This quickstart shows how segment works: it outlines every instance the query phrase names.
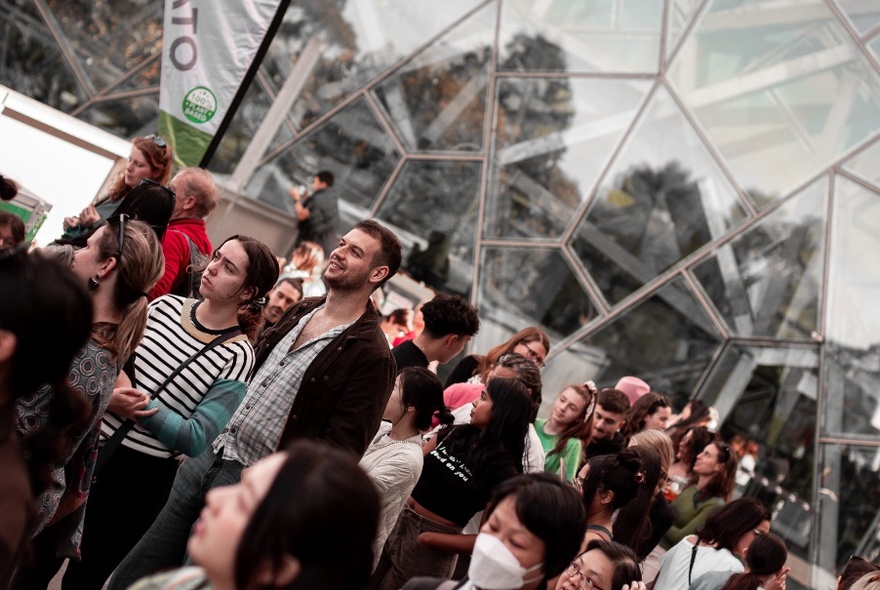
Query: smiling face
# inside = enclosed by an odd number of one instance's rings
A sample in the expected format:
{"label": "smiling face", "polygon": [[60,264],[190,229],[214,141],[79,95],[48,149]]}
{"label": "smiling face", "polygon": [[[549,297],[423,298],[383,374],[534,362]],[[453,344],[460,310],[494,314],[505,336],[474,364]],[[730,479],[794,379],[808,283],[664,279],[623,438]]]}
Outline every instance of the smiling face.
{"label": "smiling face", "polygon": [[[387,273],[387,266],[374,266],[375,255],[380,251],[381,246],[380,242],[365,232],[354,229],[341,238],[338,246],[330,255],[329,264],[324,274],[324,278],[331,288],[338,291],[355,291],[368,287],[372,290],[373,286],[384,278]],[[385,269],[384,274],[380,269]]]}
{"label": "smiling face", "polygon": [[611,588],[613,583],[614,567],[612,562],[601,550],[593,549],[582,554],[575,559],[566,571],[561,575],[555,590],[578,590],[582,588],[600,590],[607,590]]}
{"label": "smiling face", "polygon": [[550,420],[559,426],[566,427],[574,423],[583,419],[583,415],[587,404],[586,399],[571,388],[567,388],[560,393],[553,405],[551,413]]}
{"label": "smiling face", "polygon": [[243,289],[248,267],[248,257],[243,246],[236,240],[231,240],[224,243],[214,254],[203,274],[200,286],[200,292],[205,299],[220,302],[234,300],[240,303],[250,298],[253,289]]}
{"label": "smiling face", "polygon": [[251,517],[259,504],[265,496],[286,458],[285,453],[276,453],[260,461],[251,467],[243,471],[240,484],[215,488],[207,492],[205,505],[195,526],[187,545],[188,552],[195,562],[205,569],[207,576],[212,580],[234,580],[235,558],[243,533]]}
{"label": "smiling face", "polygon": [[146,178],[152,178],[157,175],[157,170],[152,167],[147,161],[142,151],[136,147],[132,147],[127,165],[124,174],[124,181],[127,186],[131,188],[137,186],[140,181]]}

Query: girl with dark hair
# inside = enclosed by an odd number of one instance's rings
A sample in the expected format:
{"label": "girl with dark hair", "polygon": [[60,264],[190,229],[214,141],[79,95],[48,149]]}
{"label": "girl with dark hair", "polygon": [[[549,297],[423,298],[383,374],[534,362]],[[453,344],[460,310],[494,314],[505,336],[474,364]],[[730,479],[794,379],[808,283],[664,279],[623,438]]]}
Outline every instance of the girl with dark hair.
{"label": "girl with dark hair", "polygon": [[[668,477],[669,482],[664,491],[667,497],[671,502],[685,488],[693,475],[693,467],[700,452],[716,438],[704,426],[689,428],[680,439],[676,447],[675,461],[669,469]],[[673,439],[673,445],[677,444]]]}
{"label": "girl with dark hair", "polygon": [[650,392],[639,397],[631,408],[626,421],[621,430],[625,438],[628,439],[638,432],[651,429],[664,430],[671,414],[671,404],[666,396],[654,392]]}
{"label": "girl with dark hair", "polygon": [[653,590],[678,590],[690,586],[697,578],[710,571],[731,571],[738,574],[744,569],[740,559],[744,558],[752,542],[759,536],[769,532],[771,515],[766,506],[754,498],[741,498],[715,509],[707,518],[703,527],[694,534],[688,535],[660,558],[660,570]]}
{"label": "girl with dark hair", "polygon": [[612,541],[594,540],[587,545],[586,551],[573,560],[556,585],[556,590],[626,590],[644,587],[637,557],[630,548]]}
{"label": "girl with dark hair", "polygon": [[[498,485],[486,512],[485,523],[477,536],[466,580],[478,588],[497,590],[542,590],[547,587],[547,582],[561,573],[577,553],[584,534],[585,510],[576,492],[557,478],[548,474],[539,473],[514,477]],[[434,590],[446,580],[439,578],[416,578],[406,583],[404,590]]]}
{"label": "girl with dark hair", "polygon": [[449,578],[455,566],[456,554],[422,547],[417,537],[425,531],[457,535],[473,516],[484,507],[495,485],[521,472],[524,441],[533,410],[532,402],[525,387],[516,379],[494,378],[489,383],[471,411],[471,423],[444,429],[425,446],[426,453],[422,473],[386,544],[373,580],[382,590],[397,590],[411,577],[421,575]]}
{"label": "girl with dark hair", "polygon": [[[278,265],[271,251],[262,243],[246,236],[232,236],[218,248],[205,269],[199,289],[205,300],[187,299],[169,294],[151,302],[144,337],[114,390],[102,427],[104,465],[91,492],[92,502],[86,513],[81,551],[83,560],[69,564],[64,577],[64,587],[99,590],[116,566],[146,531],[167,500],[181,456],[197,457],[213,442],[243,399],[255,358],[249,337],[259,326],[262,302],[278,276]],[[137,489],[139,500],[138,511],[130,510],[130,493]],[[125,526],[119,527],[119,517],[125,514]]]}
{"label": "girl with dark hair", "polygon": [[168,187],[148,179],[143,179],[129,193],[123,202],[119,205],[114,216],[125,214],[145,222],[151,227],[161,241],[163,239],[175,207],[176,194]]}
{"label": "girl with dark hair", "polygon": [[409,367],[401,371],[396,380],[383,415],[383,421],[373,441],[360,461],[360,465],[372,479],[380,493],[382,509],[378,536],[374,544],[376,562],[386,541],[421,474],[423,463],[422,436],[430,427],[432,418],[436,412],[443,426],[452,424],[454,418],[443,403],[442,385],[435,374],[422,367]]}
{"label": "girl with dark hair", "polygon": [[735,455],[727,443],[718,441],[708,444],[696,459],[690,484],[671,504],[676,513],[675,521],[660,543],[663,548],[668,549],[701,527],[713,509],[725,503],[730,497],[733,487],[737,461]]}
{"label": "girl with dark hair", "polygon": [[[124,359],[130,356],[143,334],[147,317],[146,293],[162,275],[163,259],[156,235],[146,224],[121,216],[112,219],[89,237],[86,247],[77,251],[73,259],[73,270],[83,288],[88,287],[94,306],[91,337],[74,358],[69,370],[69,384],[89,407],[88,419],[78,427],[65,430],[62,449],[52,462],[51,486],[36,498],[36,519],[32,528],[36,557],[33,567],[23,569],[17,576],[16,588],[46,588],[66,557],[79,558],[79,533],[94,471],[101,423]],[[17,408],[19,433],[24,450],[33,458],[35,439],[48,418],[46,408],[54,404],[59,394],[55,387],[45,386],[32,395],[21,398]]]}
{"label": "girl with dark hair", "polygon": [[[0,588],[6,588],[23,557],[34,515],[33,498],[44,491],[49,483],[53,460],[62,448],[64,430],[87,419],[88,407],[68,381],[71,361],[87,340],[90,332],[93,307],[86,289],[68,269],[37,255],[28,255],[23,247],[0,252],[0,346],[0,471],[4,475],[0,479]],[[16,431],[16,405],[21,398],[32,395],[40,386],[50,385],[56,393],[45,409],[45,421],[33,434],[27,463],[23,460]]]}
{"label": "girl with dark hair", "polygon": [[592,433],[593,415],[598,392],[591,380],[581,384],[570,385],[562,390],[553,405],[549,418],[535,420],[535,428],[545,454],[544,471],[558,475],[563,481],[570,482],[574,480],[582,460],[585,446],[589,444]]}
{"label": "girl with dark hair", "polygon": [[790,568],[784,566],[788,555],[784,542],[776,534],[768,533],[756,537],[749,547],[745,555],[746,567],[743,573],[737,574],[727,571],[721,571],[709,572],[694,580],[689,590],[781,590],[785,588],[785,581]]}
{"label": "girl with dark hair", "polygon": [[239,484],[211,489],[206,495],[206,504],[187,544],[188,554],[199,567],[186,567],[144,578],[132,586],[130,590],[245,590],[268,589],[291,590],[349,590],[360,587],[367,581],[372,561],[371,544],[376,531],[380,502],[374,487],[349,453],[305,440],[293,443],[287,451],[270,455],[244,471]]}
{"label": "girl with dark hair", "polygon": [[16,247],[24,241],[26,235],[24,222],[20,217],[8,211],[0,210],[0,251],[6,250]]}
{"label": "girl with dark hair", "polygon": [[[659,489],[659,484],[662,472],[660,454],[653,448],[646,446],[634,446],[630,448],[638,454],[645,474],[645,485],[639,487],[636,497],[625,506],[620,509],[614,523],[616,532],[614,536],[614,540],[631,548],[642,561],[647,556],[656,544],[653,539],[659,542],[661,535],[654,536],[654,524],[652,520],[652,508]],[[670,526],[675,514],[667,521]]]}
{"label": "girl with dark hair", "polygon": [[608,541],[612,539],[612,522],[615,511],[625,506],[636,497],[639,491],[646,483],[646,477],[640,457],[635,450],[627,448],[614,455],[601,455],[589,459],[579,474],[582,484],[582,493],[587,512],[587,529],[583,544],[595,539]]}
{"label": "girl with dark hair", "polygon": [[705,427],[711,422],[710,407],[706,405],[702,400],[694,399],[687,403],[680,414],[669,422],[667,432],[673,440],[677,448],[682,436],[689,430],[698,427]]}
{"label": "girl with dark hair", "polygon": [[96,201],[83,209],[79,216],[65,218],[62,239],[69,240],[87,234],[97,228],[101,221],[114,215],[131,190],[145,178],[166,186],[170,180],[173,162],[172,148],[163,138],[156,135],[150,135],[145,137],[134,137],[127,164],[105,197]]}
{"label": "girl with dark hair", "polygon": [[470,355],[463,358],[454,368],[445,382],[445,388],[456,383],[479,381],[485,383],[487,375],[501,356],[508,353],[516,353],[520,354],[536,363],[540,369],[544,366],[544,360],[550,349],[549,337],[539,328],[535,326],[529,326],[514,334],[509,340],[490,349],[485,356],[477,355]]}

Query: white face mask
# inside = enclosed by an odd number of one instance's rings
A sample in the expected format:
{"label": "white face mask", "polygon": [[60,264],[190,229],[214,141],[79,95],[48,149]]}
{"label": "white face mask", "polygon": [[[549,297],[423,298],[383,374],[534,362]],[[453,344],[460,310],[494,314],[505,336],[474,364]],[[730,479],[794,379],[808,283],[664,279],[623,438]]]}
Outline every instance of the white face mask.
{"label": "white face mask", "polygon": [[517,559],[509,550],[499,538],[487,533],[479,533],[476,539],[467,576],[473,584],[483,590],[517,590],[527,584],[538,580],[541,576],[525,579],[525,575],[542,567],[543,561],[529,568],[522,567]]}

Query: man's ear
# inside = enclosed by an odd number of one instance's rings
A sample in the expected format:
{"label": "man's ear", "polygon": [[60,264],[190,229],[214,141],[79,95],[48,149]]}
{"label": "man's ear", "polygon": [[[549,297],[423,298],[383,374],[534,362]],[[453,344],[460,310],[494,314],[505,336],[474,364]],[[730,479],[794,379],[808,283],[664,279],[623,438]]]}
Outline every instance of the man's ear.
{"label": "man's ear", "polygon": [[385,279],[388,275],[390,271],[389,267],[384,265],[373,268],[369,281],[373,283],[378,283]]}
{"label": "man's ear", "polygon": [[257,581],[261,586],[281,588],[288,586],[297,578],[301,570],[301,565],[297,558],[290,555],[285,555],[273,570],[268,562],[264,562],[257,576]]}
{"label": "man's ear", "polygon": [[17,338],[15,334],[9,331],[0,329],[0,362],[6,361],[12,358],[17,348]]}

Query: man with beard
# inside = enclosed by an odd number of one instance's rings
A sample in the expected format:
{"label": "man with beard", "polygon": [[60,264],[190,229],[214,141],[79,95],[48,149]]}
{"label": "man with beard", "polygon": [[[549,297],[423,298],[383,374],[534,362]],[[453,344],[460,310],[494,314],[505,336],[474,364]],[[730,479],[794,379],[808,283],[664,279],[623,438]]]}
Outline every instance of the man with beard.
{"label": "man with beard", "polygon": [[262,311],[263,322],[260,328],[260,335],[267,329],[275,324],[289,307],[295,303],[299,302],[303,296],[303,285],[301,279],[291,278],[281,278],[267,295],[267,302]]}
{"label": "man with beard", "polygon": [[401,264],[402,248],[397,236],[373,220],[362,221],[338,241],[339,245],[331,254],[324,278],[330,289],[325,297],[305,299],[289,308],[274,326],[264,331],[255,344],[256,364],[245,398],[211,448],[198,457],[185,461],[178,471],[168,501],[148,531],[118,567],[110,583],[110,589],[125,589],[142,576],[182,564],[190,531],[202,508],[207,489],[239,482],[242,470],[298,438],[316,439],[347,450],[360,458],[377,430],[396,375],[395,363],[379,325],[380,317],[370,300],[370,294],[395,274]]}

